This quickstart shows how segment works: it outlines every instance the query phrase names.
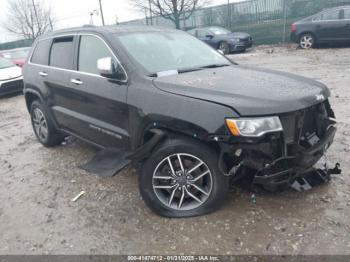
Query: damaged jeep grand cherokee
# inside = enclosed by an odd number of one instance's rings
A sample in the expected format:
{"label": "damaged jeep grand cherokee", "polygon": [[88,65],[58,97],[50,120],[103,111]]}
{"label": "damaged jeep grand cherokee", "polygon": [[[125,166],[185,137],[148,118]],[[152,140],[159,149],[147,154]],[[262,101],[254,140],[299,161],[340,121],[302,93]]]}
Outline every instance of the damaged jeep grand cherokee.
{"label": "damaged jeep grand cherokee", "polygon": [[36,137],[45,146],[50,147],[60,144],[66,135],[73,135],[104,149],[119,150],[115,157],[121,161],[120,169],[129,163],[140,163],[139,188],[145,203],[159,215],[170,217],[183,217],[200,215],[214,211],[223,203],[229,188],[229,177],[237,179],[253,173],[252,182],[270,188],[288,185],[298,177],[310,171],[331,144],[336,132],[335,117],[328,100],[330,93],[326,86],[310,79],[286,73],[251,67],[236,65],[212,48],[186,33],[170,29],[136,26],[115,26],[111,27],[83,27],[54,32],[37,39],[24,70],[25,97]]}

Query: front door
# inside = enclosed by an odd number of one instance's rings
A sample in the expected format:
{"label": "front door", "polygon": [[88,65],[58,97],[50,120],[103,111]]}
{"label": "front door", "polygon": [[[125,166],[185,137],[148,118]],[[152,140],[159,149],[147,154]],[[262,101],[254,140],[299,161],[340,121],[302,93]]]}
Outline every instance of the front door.
{"label": "front door", "polygon": [[108,147],[118,147],[127,148],[129,144],[128,122],[127,91],[126,74],[124,70],[119,79],[110,79],[100,75],[97,66],[97,61],[102,58],[111,57],[116,68],[122,68],[114,54],[102,38],[92,35],[81,35],[78,47],[77,67],[77,71],[71,73],[70,80],[72,95],[71,99],[74,104],[74,109],[72,113],[80,124],[79,124],[77,132],[84,135],[84,137],[98,144]]}

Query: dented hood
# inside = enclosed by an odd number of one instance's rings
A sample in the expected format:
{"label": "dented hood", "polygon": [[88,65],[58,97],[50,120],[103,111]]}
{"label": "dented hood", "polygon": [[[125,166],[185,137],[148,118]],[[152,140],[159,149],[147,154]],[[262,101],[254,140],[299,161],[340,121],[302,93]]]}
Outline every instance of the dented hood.
{"label": "dented hood", "polygon": [[295,111],[302,109],[321,102],[329,97],[330,93],[326,86],[313,80],[299,76],[287,73],[251,67],[235,66],[227,66],[225,67],[196,71],[175,75],[155,78],[154,82],[155,86],[164,91],[175,94],[199,99],[209,101],[230,107],[242,116],[252,116],[271,115]]}

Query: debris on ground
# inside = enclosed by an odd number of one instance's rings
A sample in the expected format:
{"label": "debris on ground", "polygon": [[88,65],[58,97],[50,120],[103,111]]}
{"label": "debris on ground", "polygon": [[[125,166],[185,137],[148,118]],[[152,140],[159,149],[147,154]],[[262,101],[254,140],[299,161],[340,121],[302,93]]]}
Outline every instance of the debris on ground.
{"label": "debris on ground", "polygon": [[87,192],[84,191],[82,191],[72,199],[71,198],[71,202],[75,202]]}

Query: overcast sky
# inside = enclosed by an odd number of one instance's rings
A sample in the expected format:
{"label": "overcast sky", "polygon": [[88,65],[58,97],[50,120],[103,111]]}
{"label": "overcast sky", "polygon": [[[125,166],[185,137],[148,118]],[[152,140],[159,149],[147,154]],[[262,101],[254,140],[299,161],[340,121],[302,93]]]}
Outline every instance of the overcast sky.
{"label": "overcast sky", "polygon": [[[61,28],[79,26],[90,23],[90,12],[94,10],[98,10],[99,8],[98,0],[40,0],[46,5],[51,7],[56,21],[55,28],[57,29]],[[102,0],[103,6],[103,10],[106,24],[114,24],[117,18],[120,23],[121,22],[144,17],[144,13],[135,10],[132,4],[134,0]],[[2,26],[6,21],[7,6],[9,1],[17,1],[15,0],[0,0],[0,42],[5,42],[15,40],[19,38],[8,33]],[[227,0],[211,0],[209,5],[214,5],[227,3]],[[101,24],[101,17],[94,15],[94,24],[99,25]],[[243,0],[230,0],[230,2],[238,2]]]}

